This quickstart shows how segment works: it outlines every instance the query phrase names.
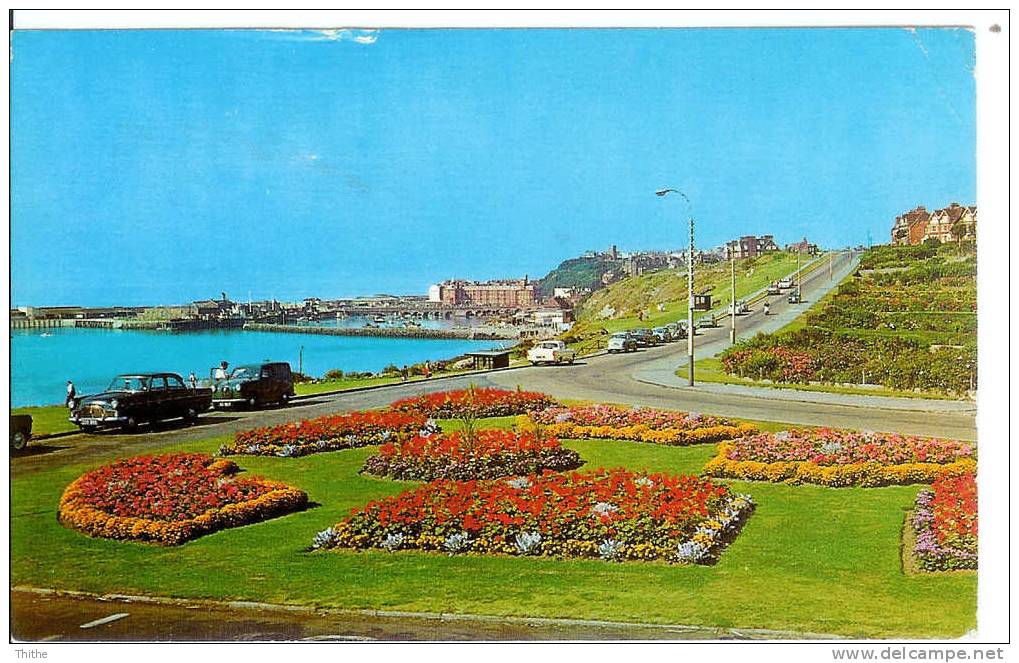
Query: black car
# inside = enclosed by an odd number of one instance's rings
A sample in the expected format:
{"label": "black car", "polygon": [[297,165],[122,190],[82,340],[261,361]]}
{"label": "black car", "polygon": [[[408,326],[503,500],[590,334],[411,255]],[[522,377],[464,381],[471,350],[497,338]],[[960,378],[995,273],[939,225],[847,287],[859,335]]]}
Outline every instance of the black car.
{"label": "black car", "polygon": [[212,369],[212,402],[214,407],[234,407],[239,406],[256,407],[270,403],[286,404],[291,397],[295,395],[293,377],[289,363],[282,362],[263,362],[263,363],[238,366],[226,373],[219,368]]}
{"label": "black car", "polygon": [[198,415],[211,407],[213,393],[207,388],[194,388],[186,386],[180,375],[172,373],[141,373],[118,375],[103,393],[74,399],[69,419],[87,433],[108,428],[133,430],[143,423],[153,424],[162,420],[180,417],[190,422],[196,420]]}
{"label": "black car", "polygon": [[19,414],[21,415],[10,414],[10,449],[19,451],[24,449],[30,440],[32,435],[32,427],[33,421],[31,415]]}

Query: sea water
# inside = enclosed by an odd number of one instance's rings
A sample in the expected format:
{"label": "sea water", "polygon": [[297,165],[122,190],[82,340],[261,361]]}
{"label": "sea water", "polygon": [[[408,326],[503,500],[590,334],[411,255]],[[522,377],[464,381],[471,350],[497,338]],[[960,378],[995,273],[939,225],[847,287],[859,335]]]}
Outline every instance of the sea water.
{"label": "sea water", "polygon": [[186,378],[192,371],[200,379],[209,377],[210,369],[225,360],[232,366],[266,360],[289,362],[295,372],[301,367],[305,374],[320,377],[328,370],[336,368],[346,371],[378,371],[391,364],[398,366],[450,358],[471,351],[494,349],[509,345],[511,341],[487,341],[347,336],[225,330],[174,333],[158,331],[53,328],[11,330],[11,403],[13,407],[61,403],[65,398],[67,380],[73,380],[79,395],[102,391],[117,374],[139,372],[175,372]]}

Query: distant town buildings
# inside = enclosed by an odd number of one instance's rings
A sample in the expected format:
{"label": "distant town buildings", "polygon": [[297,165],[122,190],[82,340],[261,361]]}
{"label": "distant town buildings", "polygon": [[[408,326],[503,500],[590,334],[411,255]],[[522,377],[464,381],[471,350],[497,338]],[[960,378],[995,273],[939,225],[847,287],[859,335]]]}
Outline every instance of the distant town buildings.
{"label": "distant town buildings", "polygon": [[773,235],[763,235],[759,237],[755,236],[744,236],[737,240],[733,240],[725,244],[725,259],[730,260],[734,258],[738,259],[751,258],[771,252],[779,251],[779,246],[775,243]]}
{"label": "distant town buildings", "polygon": [[925,206],[919,206],[896,217],[891,233],[892,245],[916,245],[930,239],[936,239],[943,242],[975,238],[977,210],[976,206],[963,206],[954,201],[948,207],[928,212]]}
{"label": "distant town buildings", "polygon": [[818,245],[809,242],[805,236],[801,241],[789,244],[785,247],[785,251],[793,253],[805,253],[810,255],[814,255],[818,253],[819,249]]}
{"label": "distant town buildings", "polygon": [[533,306],[537,301],[536,288],[526,275],[521,280],[494,280],[482,282],[459,280],[449,280],[429,288],[429,301],[441,303],[446,306],[489,306],[501,308],[525,308]]}

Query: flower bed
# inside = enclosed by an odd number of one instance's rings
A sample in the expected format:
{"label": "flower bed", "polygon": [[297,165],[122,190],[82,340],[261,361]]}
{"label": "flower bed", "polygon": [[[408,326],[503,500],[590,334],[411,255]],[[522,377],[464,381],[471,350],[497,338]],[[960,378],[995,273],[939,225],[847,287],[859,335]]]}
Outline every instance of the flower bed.
{"label": "flower bed", "polygon": [[732,494],[727,487],[699,477],[636,473],[622,469],[587,472],[552,473],[484,481],[436,481],[393,497],[374,501],[316,537],[312,548],[415,549],[459,553],[525,555],[651,560],[656,559],[686,563],[709,563],[733,539],[754,507],[750,496]]}
{"label": "flower bed", "polygon": [[931,489],[924,489],[919,492],[909,523],[916,537],[912,552],[915,567],[925,571],[976,569],[978,558],[977,535],[978,524],[977,505],[977,488],[974,475],[967,474],[957,477],[946,477],[935,481]]}
{"label": "flower bed", "polygon": [[288,485],[259,478],[234,478],[239,468],[233,461],[213,458],[207,455],[178,453],[154,457],[148,456],[125,459],[84,474],[66,488],[59,503],[58,520],[67,527],[95,537],[141,541],[175,546],[212,531],[263,520],[303,508],[309,500],[304,492]]}
{"label": "flower bed", "polygon": [[560,471],[575,469],[582,464],[579,454],[575,451],[562,447],[557,439],[529,434],[519,434],[505,430],[480,430],[470,437],[461,433],[421,436],[395,443],[388,443],[381,446],[378,454],[367,459],[362,471],[373,475],[405,480],[417,480],[454,479],[458,480],[489,479],[512,475],[540,474],[543,470]]}
{"label": "flower bed", "polygon": [[233,442],[220,448],[220,455],[239,454],[296,457],[316,453],[378,444],[412,437],[421,433],[435,433],[439,429],[423,415],[415,413],[382,411],[361,411],[347,414],[327,416],[305,421],[247,431],[237,432]]}
{"label": "flower bed", "polygon": [[748,424],[739,424],[720,418],[691,413],[665,411],[648,408],[629,408],[601,405],[572,407],[552,407],[530,413],[529,421],[542,426],[546,433],[562,438],[583,439],[621,439],[677,446],[737,438],[757,432],[757,428]]}
{"label": "flower bed", "polygon": [[705,465],[704,474],[711,476],[746,480],[785,481],[840,487],[856,485],[869,487],[895,484],[930,483],[941,477],[956,476],[975,471],[976,463],[974,445],[965,442],[881,433],[862,433],[829,429],[783,431],[775,434],[759,434],[720,444],[718,454]]}
{"label": "flower bed", "polygon": [[515,391],[492,388],[472,388],[461,390],[431,393],[399,400],[391,404],[390,408],[396,411],[420,413],[434,418],[449,419],[470,416],[479,418],[518,415],[557,404],[551,396],[537,392]]}

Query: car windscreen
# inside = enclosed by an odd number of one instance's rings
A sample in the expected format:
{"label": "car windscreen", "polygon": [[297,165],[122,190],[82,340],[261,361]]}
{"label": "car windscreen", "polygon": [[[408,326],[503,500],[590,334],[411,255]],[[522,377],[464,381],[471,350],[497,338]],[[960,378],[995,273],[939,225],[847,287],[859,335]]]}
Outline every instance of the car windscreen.
{"label": "car windscreen", "polygon": [[232,370],[229,377],[234,379],[241,378],[251,379],[259,377],[260,367],[258,366],[239,366]]}
{"label": "car windscreen", "polygon": [[148,379],[143,377],[133,376],[118,376],[108,386],[107,391],[124,391],[133,392],[146,391],[148,388]]}

